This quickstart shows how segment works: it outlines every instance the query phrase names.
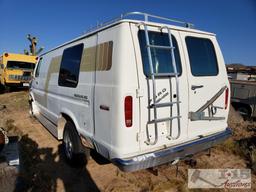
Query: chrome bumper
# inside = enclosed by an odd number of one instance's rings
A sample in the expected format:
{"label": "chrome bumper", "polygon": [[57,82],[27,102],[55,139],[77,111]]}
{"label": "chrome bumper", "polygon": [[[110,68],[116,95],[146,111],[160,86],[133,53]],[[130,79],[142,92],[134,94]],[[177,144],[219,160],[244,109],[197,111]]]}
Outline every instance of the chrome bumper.
{"label": "chrome bumper", "polygon": [[128,172],[144,169],[160,165],[166,163],[171,162],[177,159],[182,159],[188,156],[210,148],[215,145],[222,142],[228,138],[230,135],[231,137],[232,132],[230,128],[226,128],[226,130],[221,132],[204,137],[188,142],[165,149],[164,149],[154,152],[141,155],[130,158],[123,159],[117,158],[112,159],[111,161],[123,171]]}

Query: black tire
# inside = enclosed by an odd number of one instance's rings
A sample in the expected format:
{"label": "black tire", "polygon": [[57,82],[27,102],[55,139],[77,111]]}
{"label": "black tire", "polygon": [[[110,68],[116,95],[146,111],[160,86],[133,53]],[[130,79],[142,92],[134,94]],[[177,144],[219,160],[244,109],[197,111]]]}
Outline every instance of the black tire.
{"label": "black tire", "polygon": [[34,112],[32,102],[34,101],[30,100],[28,101],[29,103],[29,113],[31,118],[35,117],[34,116]]}
{"label": "black tire", "polygon": [[6,93],[10,93],[12,91],[12,87],[6,86],[5,84],[4,88]]}
{"label": "black tire", "polygon": [[79,167],[85,165],[87,161],[88,153],[89,148],[85,151],[82,145],[81,140],[79,136],[73,123],[69,121],[65,124],[65,125],[63,137],[63,144],[65,157],[68,163],[72,166]]}
{"label": "black tire", "polygon": [[0,84],[0,93],[3,93],[5,89],[4,85],[1,84],[1,81]]}
{"label": "black tire", "polygon": [[247,107],[243,106],[239,106],[237,109],[237,110],[241,115],[242,116],[245,118],[250,118],[251,114],[250,111]]}

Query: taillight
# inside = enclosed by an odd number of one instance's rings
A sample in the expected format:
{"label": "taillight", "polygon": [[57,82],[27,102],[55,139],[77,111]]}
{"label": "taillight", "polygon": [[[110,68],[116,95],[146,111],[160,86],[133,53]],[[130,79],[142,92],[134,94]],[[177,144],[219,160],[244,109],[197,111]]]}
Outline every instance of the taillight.
{"label": "taillight", "polygon": [[229,91],[228,87],[225,92],[225,109],[227,109],[228,105]]}
{"label": "taillight", "polygon": [[132,116],[133,118],[132,112],[133,114],[133,109],[132,104],[133,106],[132,100],[132,96],[126,96],[125,99],[124,104],[125,120],[126,127],[131,127],[133,122],[132,121]]}

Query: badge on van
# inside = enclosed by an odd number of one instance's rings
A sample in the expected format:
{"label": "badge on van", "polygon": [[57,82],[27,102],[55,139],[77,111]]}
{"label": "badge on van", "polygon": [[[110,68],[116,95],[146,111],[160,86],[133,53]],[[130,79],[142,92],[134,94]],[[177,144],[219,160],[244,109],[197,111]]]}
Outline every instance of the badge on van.
{"label": "badge on van", "polygon": [[[157,93],[156,98],[156,103],[158,103],[162,100],[169,95],[169,92],[165,92],[167,91],[166,88],[163,88],[162,90]],[[152,99],[150,99],[150,104],[152,101]]]}
{"label": "badge on van", "polygon": [[84,101],[88,101],[88,96],[78,94],[74,94],[74,98],[75,97],[79,99]]}

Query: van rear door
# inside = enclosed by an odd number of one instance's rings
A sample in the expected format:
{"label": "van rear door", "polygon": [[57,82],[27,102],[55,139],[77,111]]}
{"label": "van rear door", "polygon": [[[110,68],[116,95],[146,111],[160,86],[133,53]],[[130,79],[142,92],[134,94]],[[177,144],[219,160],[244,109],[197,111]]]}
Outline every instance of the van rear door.
{"label": "van rear door", "polygon": [[[153,103],[153,81],[150,77],[150,71],[149,60],[146,45],[145,33],[143,25],[139,27],[131,24],[131,28],[134,39],[134,43],[137,61],[137,65],[139,81],[139,85],[138,96],[140,100],[140,133],[138,133],[141,151],[151,151],[163,148],[181,142],[187,138],[187,133],[188,109],[187,111],[188,100],[186,67],[184,65],[184,58],[182,53],[180,53],[181,47],[179,32],[172,29],[172,38],[177,66],[180,95],[179,94],[180,106],[180,135],[178,129],[178,117],[171,120],[162,121],[157,123],[157,133],[155,133],[155,124],[151,122],[155,120],[154,113],[154,108],[149,108]],[[154,73],[164,75],[161,77],[155,77],[156,92],[155,90],[156,98],[156,103],[159,105],[177,101],[177,94],[175,77],[164,76],[166,74],[175,72],[172,65],[171,50],[169,49],[165,49],[151,48],[151,53],[153,65]],[[150,44],[158,46],[170,46],[169,36],[165,28],[162,33],[158,27],[148,26],[148,32]],[[177,108],[177,104],[161,106],[157,106],[157,120],[162,120],[164,119],[178,116]]]}
{"label": "van rear door", "polygon": [[189,112],[188,135],[189,138],[199,137],[223,130],[227,127],[228,103],[228,89],[229,85],[224,62],[221,52],[214,35],[202,34],[186,32],[180,32],[187,66],[189,101]]}

